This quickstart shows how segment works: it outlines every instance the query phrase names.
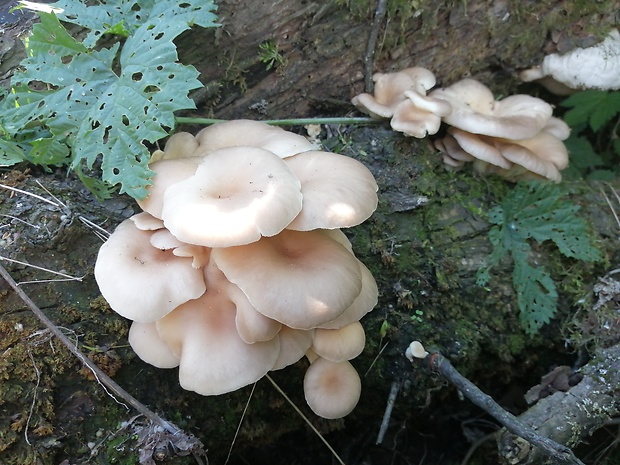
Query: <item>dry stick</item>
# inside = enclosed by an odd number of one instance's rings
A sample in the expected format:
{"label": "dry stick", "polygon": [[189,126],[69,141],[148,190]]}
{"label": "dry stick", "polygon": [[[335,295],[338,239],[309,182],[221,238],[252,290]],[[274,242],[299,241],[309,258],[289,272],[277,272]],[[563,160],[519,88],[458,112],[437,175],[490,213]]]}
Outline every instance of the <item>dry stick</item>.
{"label": "dry stick", "polygon": [[396,382],[393,382],[391,388],[383,418],[377,438],[376,443],[374,444],[378,445],[382,443],[388,428],[391,417],[391,414],[399,391],[401,384],[400,380]]}
{"label": "dry stick", "polygon": [[488,395],[483,392],[476,386],[457,371],[448,360],[439,353],[435,352],[425,357],[431,369],[439,373],[458,388],[460,392],[472,402],[480,407],[503,425],[509,431],[541,449],[545,454],[564,462],[577,465],[585,465],[573,453],[571,449],[550,439],[537,434],[533,429],[505,410]]}
{"label": "dry stick", "polygon": [[364,73],[365,91],[370,94],[373,90],[373,81],[372,79],[374,63],[374,58],[379,32],[386,13],[387,0],[378,0],[378,3],[368,41],[366,53],[364,57]]}
{"label": "dry stick", "polygon": [[107,387],[123,399],[140,413],[154,423],[160,426],[167,431],[175,435],[181,432],[180,430],[163,419],[153,412],[123,389],[76,347],[73,343],[36,305],[18,285],[4,267],[0,264],[0,274],[29,308],[44,324],[69,350],[74,355],[91,370],[104,387]]}

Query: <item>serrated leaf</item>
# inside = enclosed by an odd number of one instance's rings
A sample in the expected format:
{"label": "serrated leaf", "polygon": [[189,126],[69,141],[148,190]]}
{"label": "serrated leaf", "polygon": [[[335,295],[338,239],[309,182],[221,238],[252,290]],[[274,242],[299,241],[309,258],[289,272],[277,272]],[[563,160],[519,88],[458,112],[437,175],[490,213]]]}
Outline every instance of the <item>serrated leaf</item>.
{"label": "serrated leaf", "polygon": [[603,160],[601,156],[597,154],[591,144],[586,138],[572,134],[568,139],[564,141],[570,156],[570,165],[578,170],[583,171],[603,164]]}
{"label": "serrated leaf", "polygon": [[527,262],[527,257],[515,258],[515,264],[513,276],[513,283],[517,296],[517,300],[520,311],[520,320],[527,334],[532,335],[536,334],[543,325],[549,322],[555,313],[557,308],[557,293],[555,285],[550,277],[543,268],[530,266]]}
{"label": "serrated leaf", "polygon": [[564,116],[565,122],[571,126],[586,123],[596,132],[618,114],[620,113],[620,92],[612,92],[593,90],[590,89],[574,94],[563,101],[561,105],[567,107],[572,108]]}
{"label": "serrated leaf", "polygon": [[176,0],[125,0],[101,1],[94,5],[89,5],[84,2],[75,2],[75,0],[60,0],[53,5],[71,13],[60,13],[59,17],[64,21],[74,23],[90,30],[83,43],[87,47],[92,48],[103,34],[116,34],[126,37],[131,36],[136,29],[146,22],[163,22],[173,18],[189,25],[195,24],[204,27],[211,27],[216,26],[216,15],[211,12],[217,9],[213,1],[199,0],[187,0],[180,2]]}
{"label": "serrated leaf", "polygon": [[34,163],[45,166],[60,166],[68,163],[70,155],[68,146],[56,137],[54,137],[37,139],[31,142],[32,149],[28,155],[28,160]]}

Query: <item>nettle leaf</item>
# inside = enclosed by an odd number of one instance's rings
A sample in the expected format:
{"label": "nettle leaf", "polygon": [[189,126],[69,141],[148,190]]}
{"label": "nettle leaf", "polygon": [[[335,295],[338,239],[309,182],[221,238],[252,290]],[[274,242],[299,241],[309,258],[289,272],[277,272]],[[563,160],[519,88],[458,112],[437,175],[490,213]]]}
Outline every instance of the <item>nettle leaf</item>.
{"label": "nettle leaf", "polygon": [[[45,126],[52,135],[66,141],[73,152],[72,168],[76,169],[84,163],[89,169],[101,157],[104,182],[121,185],[121,190],[136,198],[145,198],[152,173],[148,168],[149,152],[143,142],[152,143],[166,136],[169,128],[174,128],[174,111],[195,107],[188,95],[189,91],[201,86],[196,69],[177,63],[178,58],[173,39],[189,28],[188,23],[172,16],[163,21],[156,14],[135,29],[122,46],[118,43],[109,48],[90,50],[69,35],[54,14],[40,13],[41,23],[36,25],[27,44],[28,57],[23,63],[23,72],[17,73],[13,78],[14,93],[5,99],[4,129],[14,138],[27,126]],[[60,152],[34,151],[33,162],[42,163],[38,156],[50,161],[60,159]],[[168,1],[152,5],[152,12],[163,7],[158,4],[171,5]],[[58,149],[57,145],[48,145],[49,149]]]}
{"label": "nettle leaf", "polygon": [[127,37],[143,24],[150,21],[174,18],[191,26],[195,24],[204,27],[215,27],[217,18],[213,12],[216,8],[214,2],[202,0],[187,0],[183,1],[171,0],[114,0],[106,1],[100,0],[96,5],[88,5],[84,2],[75,2],[75,0],[58,0],[53,6],[64,11],[58,15],[61,20],[82,26],[90,30],[83,42],[86,47],[93,47],[101,36],[105,34],[112,34]]}
{"label": "nettle leaf", "polygon": [[596,132],[613,118],[620,113],[620,92],[591,90],[590,89],[572,95],[562,102],[562,106],[572,108],[564,116],[564,120],[571,126],[588,123],[592,130]]}
{"label": "nettle leaf", "polygon": [[516,186],[504,199],[501,206],[493,208],[488,215],[490,223],[495,224],[489,232],[489,239],[494,248],[488,260],[489,267],[479,271],[477,275],[477,283],[484,286],[489,280],[489,268],[498,264],[508,253],[514,261],[513,281],[520,310],[520,318],[528,334],[534,334],[541,326],[549,321],[555,312],[557,301],[557,293],[553,281],[543,267],[532,267],[528,261],[531,251],[529,240],[533,239],[540,243],[551,240],[565,256],[590,262],[600,260],[602,256],[590,239],[586,222],[576,214],[580,208],[565,199],[565,195],[557,185],[548,183],[524,183]]}

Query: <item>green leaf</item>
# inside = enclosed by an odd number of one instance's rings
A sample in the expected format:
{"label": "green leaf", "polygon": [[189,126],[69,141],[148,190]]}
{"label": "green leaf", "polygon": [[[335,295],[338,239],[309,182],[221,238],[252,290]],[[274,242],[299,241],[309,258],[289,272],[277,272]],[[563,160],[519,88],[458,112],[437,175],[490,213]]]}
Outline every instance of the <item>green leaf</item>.
{"label": "green leaf", "polygon": [[531,252],[529,240],[533,239],[539,242],[552,241],[565,256],[590,262],[600,260],[602,256],[590,239],[586,222],[576,214],[580,208],[566,200],[566,195],[556,184],[533,182],[517,185],[503,200],[501,206],[490,209],[489,222],[496,225],[489,230],[489,239],[494,248],[488,259],[488,267],[479,271],[476,276],[478,285],[484,285],[490,280],[489,269],[499,263],[509,253],[514,261],[513,281],[521,313],[520,318],[526,331],[530,334],[534,333],[553,316],[556,307],[557,295],[553,282],[543,267],[534,267],[529,264],[528,259]]}
{"label": "green leaf", "polygon": [[214,1],[196,0],[185,0],[181,2],[174,0],[127,0],[99,1],[95,6],[73,0],[60,0],[53,5],[66,11],[59,14],[60,19],[86,28],[90,30],[83,43],[87,48],[92,48],[103,34],[113,34],[128,37],[132,35],[134,30],[140,27],[147,22],[166,22],[171,19],[178,20],[190,26],[195,24],[204,27],[215,27],[217,18],[213,12],[216,8]]}
{"label": "green leaf", "polygon": [[21,162],[27,160],[25,153],[24,148],[19,144],[13,141],[0,138],[0,166],[10,166]]}
{"label": "green leaf", "polygon": [[53,165],[60,166],[68,163],[69,155],[69,149],[67,145],[54,136],[49,138],[41,138],[31,142],[32,149],[28,155],[28,161],[45,166]]}
{"label": "green leaf", "polygon": [[515,258],[515,263],[513,277],[513,283],[517,296],[517,301],[520,311],[520,319],[523,327],[528,335],[535,335],[543,325],[549,322],[554,315],[557,307],[557,291],[552,279],[542,267],[533,267],[528,264],[526,256]]}
{"label": "green leaf", "polygon": [[562,106],[572,108],[564,116],[565,122],[571,126],[588,123],[592,130],[596,132],[617,115],[620,113],[620,92],[614,92],[591,90],[586,90],[572,95],[561,103]]}

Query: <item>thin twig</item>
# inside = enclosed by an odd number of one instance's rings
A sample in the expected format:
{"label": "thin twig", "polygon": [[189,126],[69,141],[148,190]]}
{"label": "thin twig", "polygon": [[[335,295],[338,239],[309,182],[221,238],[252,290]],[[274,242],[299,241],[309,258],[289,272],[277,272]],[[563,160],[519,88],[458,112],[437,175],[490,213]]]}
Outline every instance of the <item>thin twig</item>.
{"label": "thin twig", "polygon": [[576,465],[585,465],[573,453],[570,448],[538,434],[529,426],[505,410],[488,395],[483,392],[470,381],[461,375],[448,360],[438,352],[434,352],[425,357],[431,369],[439,373],[458,388],[460,392],[472,402],[481,408],[498,421],[509,431],[541,449],[547,455],[560,461]]}
{"label": "thin twig", "polygon": [[297,413],[306,423],[326,446],[330,451],[336,460],[342,465],[346,465],[336,452],[323,436],[303,413],[277,384],[268,374],[264,376],[271,382],[274,387],[284,398],[293,408]]}
{"label": "thin twig", "polygon": [[47,203],[54,206],[55,207],[59,208],[59,205],[43,197],[33,193],[16,188],[2,184],[0,184],[0,188],[2,188],[15,192],[31,196]]}
{"label": "thin twig", "polygon": [[[67,279],[62,281],[80,281],[80,283],[85,276],[77,277],[71,276],[61,272],[55,271],[42,267],[41,267],[24,262],[12,259],[0,255],[0,261],[6,261],[17,264],[33,268],[38,270],[43,271],[62,276]],[[19,284],[25,284],[24,282]],[[36,282],[32,281],[30,282]]]}
{"label": "thin twig", "polygon": [[372,93],[374,87],[372,78],[374,65],[374,58],[380,29],[386,14],[387,0],[378,0],[378,4],[375,13],[367,45],[367,49],[364,58],[364,72],[365,92]]}
{"label": "thin twig", "polygon": [[257,383],[255,382],[252,387],[251,391],[249,395],[241,417],[236,430],[228,452],[224,465],[227,465],[231,456],[235,442],[236,442],[237,437],[242,425],[242,423],[247,411]]}
{"label": "thin twig", "polygon": [[103,386],[108,388],[120,397],[155,424],[161,427],[172,434],[178,434],[182,432],[176,427],[160,417],[128,393],[99,368],[96,364],[80,351],[66,335],[47,317],[18,285],[4,267],[0,264],[0,274],[4,279],[13,289],[22,300],[41,321],[68,349],[76,357],[93,372],[97,379]]}
{"label": "thin twig", "polygon": [[378,445],[382,443],[388,428],[391,417],[391,415],[399,390],[401,385],[401,381],[396,381],[392,383],[390,392],[380,428],[377,438],[376,443]]}

